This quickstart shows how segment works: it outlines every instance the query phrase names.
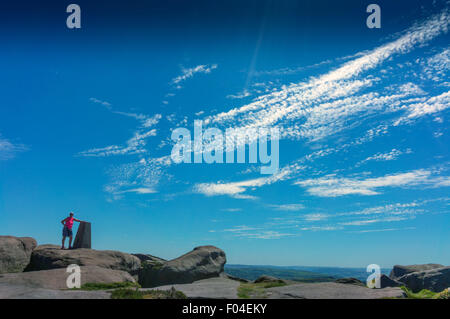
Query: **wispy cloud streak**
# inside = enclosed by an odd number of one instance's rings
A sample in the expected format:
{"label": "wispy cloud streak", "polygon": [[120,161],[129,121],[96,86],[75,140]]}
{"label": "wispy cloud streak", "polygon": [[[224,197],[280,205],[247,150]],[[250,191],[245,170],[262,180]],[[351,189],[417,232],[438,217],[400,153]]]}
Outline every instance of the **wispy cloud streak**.
{"label": "wispy cloud streak", "polygon": [[152,116],[149,116],[142,114],[133,113],[117,111],[113,110],[111,104],[107,102],[99,100],[95,98],[90,98],[91,102],[103,105],[113,113],[136,119],[140,124],[132,137],[126,141],[125,145],[114,145],[98,148],[94,148],[77,153],[78,156],[93,157],[102,157],[118,155],[129,155],[146,153],[148,151],[145,147],[147,143],[146,138],[157,135],[157,129],[151,129],[151,127],[157,124],[162,117],[162,114],[156,114]]}
{"label": "wispy cloud streak", "polygon": [[28,147],[22,144],[14,144],[10,141],[9,140],[4,138],[0,135],[0,160],[8,160],[14,158],[18,153],[23,152],[28,150]]}
{"label": "wispy cloud streak", "polygon": [[330,175],[315,179],[299,180],[293,184],[306,188],[308,193],[315,196],[326,197],[335,197],[347,195],[375,195],[380,194],[379,189],[389,187],[414,187],[412,186],[433,187],[446,186],[450,185],[450,177],[446,176],[435,176],[435,172],[431,170],[420,169],[409,172],[393,174],[380,177],[361,179],[363,178],[346,178]]}
{"label": "wispy cloud streak", "polygon": [[184,81],[190,78],[191,78],[196,74],[201,73],[206,74],[211,73],[211,71],[217,68],[217,64],[213,64],[211,65],[200,65],[190,68],[182,68],[182,74],[172,79],[171,83],[174,84],[179,84]]}

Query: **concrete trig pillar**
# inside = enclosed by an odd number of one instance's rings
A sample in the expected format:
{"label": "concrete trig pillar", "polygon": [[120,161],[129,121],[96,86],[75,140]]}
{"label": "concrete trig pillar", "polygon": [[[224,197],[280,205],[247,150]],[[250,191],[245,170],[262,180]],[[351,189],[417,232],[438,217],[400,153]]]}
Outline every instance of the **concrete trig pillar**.
{"label": "concrete trig pillar", "polygon": [[73,248],[91,248],[91,223],[87,222],[81,222],[77,232],[73,246]]}

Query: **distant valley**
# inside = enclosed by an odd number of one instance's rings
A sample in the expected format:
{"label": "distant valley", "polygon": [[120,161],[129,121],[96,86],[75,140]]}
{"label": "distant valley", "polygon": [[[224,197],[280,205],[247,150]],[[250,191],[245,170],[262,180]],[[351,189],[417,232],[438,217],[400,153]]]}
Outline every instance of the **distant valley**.
{"label": "distant valley", "polygon": [[[282,266],[260,265],[251,265],[225,264],[225,272],[233,276],[249,280],[254,280],[262,275],[267,275],[283,279],[299,281],[300,282],[326,282],[333,281],[339,278],[353,277],[365,282],[368,275],[365,268],[352,268],[330,267],[300,266]],[[384,268],[380,269],[383,274],[389,275],[391,269]]]}

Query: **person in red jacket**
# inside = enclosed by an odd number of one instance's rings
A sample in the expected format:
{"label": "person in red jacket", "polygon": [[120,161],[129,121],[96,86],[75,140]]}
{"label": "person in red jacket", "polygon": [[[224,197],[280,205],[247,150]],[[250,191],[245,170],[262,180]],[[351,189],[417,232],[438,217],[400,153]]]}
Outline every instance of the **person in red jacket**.
{"label": "person in red jacket", "polygon": [[69,217],[68,217],[61,221],[64,227],[63,228],[63,232],[62,245],[61,249],[65,249],[64,245],[65,245],[66,236],[67,237],[69,237],[69,249],[72,249],[72,244],[73,234],[72,229],[74,221],[78,222],[82,222],[83,221],[74,218],[74,213],[70,211]]}

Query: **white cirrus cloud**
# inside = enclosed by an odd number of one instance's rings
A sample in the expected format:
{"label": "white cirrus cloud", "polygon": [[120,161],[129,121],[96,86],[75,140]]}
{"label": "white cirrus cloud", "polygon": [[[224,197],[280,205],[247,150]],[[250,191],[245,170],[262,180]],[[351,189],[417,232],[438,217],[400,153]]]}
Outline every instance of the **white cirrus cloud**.
{"label": "white cirrus cloud", "polygon": [[218,67],[216,63],[211,65],[198,65],[194,67],[188,68],[182,68],[182,74],[172,79],[171,83],[174,84],[178,84],[188,79],[193,77],[196,74],[200,73],[207,74]]}
{"label": "white cirrus cloud", "polygon": [[248,90],[243,90],[242,92],[235,94],[231,94],[226,96],[227,98],[232,99],[241,99],[252,95],[251,94]]}
{"label": "white cirrus cloud", "polygon": [[436,113],[444,110],[450,108],[450,90],[439,95],[431,97],[427,100],[425,102],[413,104],[409,105],[406,107],[408,111],[407,119],[412,119],[424,116],[425,115]]}
{"label": "white cirrus cloud", "polygon": [[[408,54],[414,49],[422,46],[437,37],[448,32],[448,26],[450,22],[449,10],[445,9],[440,13],[408,29],[397,39],[371,50],[354,55],[352,59],[335,69],[321,76],[311,78],[309,81],[285,85],[279,89],[254,99],[251,103],[217,114],[206,117],[204,121],[205,125],[229,127],[231,125],[238,130],[244,132],[248,129],[264,128],[278,126],[282,137],[295,140],[302,139],[309,141],[316,141],[336,134],[342,131],[357,127],[366,120],[381,112],[395,112],[403,110],[401,106],[408,100],[420,98],[426,93],[416,84],[409,82],[402,85],[391,94],[384,94],[382,90],[378,89],[372,92],[359,93],[381,83],[383,79],[366,73],[373,70],[385,62],[389,62],[393,57]],[[237,147],[244,144],[248,141],[244,138],[238,140]],[[260,137],[256,133],[250,143],[255,141]]]}
{"label": "white cirrus cloud", "polygon": [[330,218],[330,216],[329,214],[317,213],[311,213],[303,216],[303,219],[307,221],[320,221],[325,220],[329,218]]}
{"label": "white cirrus cloud", "polygon": [[407,149],[404,151],[398,150],[394,148],[390,151],[385,153],[377,153],[371,156],[370,156],[363,160],[358,163],[357,162],[357,166],[369,161],[388,161],[395,160],[400,156],[404,154],[408,154],[412,153],[412,149]]}
{"label": "white cirrus cloud", "polygon": [[417,228],[415,227],[406,227],[402,228],[394,228],[376,229],[363,230],[355,231],[349,231],[349,233],[358,233],[362,234],[365,233],[382,232],[398,231],[405,230],[414,230]]}
{"label": "white cirrus cloud", "polygon": [[410,172],[393,174],[374,178],[352,178],[338,177],[331,175],[315,179],[299,180],[293,184],[306,188],[308,193],[315,196],[326,197],[335,197],[347,195],[375,195],[379,194],[378,188],[393,187],[410,187],[419,185],[423,186],[434,187],[446,186],[450,185],[450,177],[433,176],[433,170],[418,169]]}
{"label": "white cirrus cloud", "polygon": [[139,187],[138,188],[126,189],[128,190],[120,191],[116,192],[115,194],[119,195],[120,194],[129,193],[146,194],[152,194],[157,192],[157,191],[151,188]]}
{"label": "white cirrus cloud", "polygon": [[343,228],[342,226],[310,226],[308,227],[302,227],[301,230],[306,231],[332,231],[344,229]]}
{"label": "white cirrus cloud", "polygon": [[264,177],[247,180],[238,182],[227,182],[199,183],[194,186],[193,191],[196,193],[202,194],[206,196],[212,196],[227,195],[235,198],[244,199],[254,199],[255,197],[249,195],[243,194],[249,188],[253,188],[265,186],[287,178],[288,174],[288,170],[283,170],[278,173],[268,177]]}
{"label": "white cirrus cloud", "polygon": [[151,136],[156,136],[156,129],[152,129],[145,132],[135,132],[135,135],[127,141],[125,146],[113,145],[101,148],[95,148],[84,151],[78,153],[79,156],[94,157],[102,157],[114,155],[124,155],[141,154],[147,151],[145,148],[146,143],[146,139]]}
{"label": "white cirrus cloud", "polygon": [[414,218],[414,216],[408,217],[402,217],[399,216],[395,217],[389,217],[374,219],[368,219],[358,220],[347,222],[343,222],[339,223],[340,225],[347,226],[359,226],[371,224],[375,223],[388,222],[395,222],[402,221]]}
{"label": "white cirrus cloud", "polygon": [[160,158],[154,158],[142,159],[136,162],[123,164],[121,165],[111,167],[108,171],[108,175],[110,176],[110,182],[105,186],[104,190],[111,195],[111,200],[116,200],[121,199],[123,195],[127,193],[146,194],[150,194],[158,192],[157,187],[161,180],[166,174],[165,171],[171,164],[170,157],[162,157]]}
{"label": "white cirrus cloud", "polygon": [[448,72],[450,69],[450,48],[448,47],[440,52],[422,62],[423,70],[422,75],[425,75],[429,79],[435,82],[440,82],[448,79]]}
{"label": "white cirrus cloud", "polygon": [[[380,84],[383,78],[367,74],[366,71],[373,70],[384,62],[389,61],[396,56],[404,55],[447,32],[450,21],[448,8],[440,13],[408,29],[398,38],[374,49],[357,54],[341,66],[321,76],[311,78],[309,81],[283,86],[279,89],[254,99],[251,103],[205,118],[204,126],[234,127],[238,132],[247,132],[247,130],[278,126],[281,132],[281,138],[302,139],[317,141],[324,138],[358,126],[365,120],[371,119],[379,113],[406,111],[409,106],[434,98],[425,97],[426,93],[416,84],[409,82],[394,86],[390,83],[386,88],[388,95],[378,89],[370,92],[370,88]],[[302,168],[299,164],[304,158],[283,168],[283,178],[259,178],[236,182],[196,183],[193,191],[209,196],[225,195],[237,198],[256,198],[245,191],[295,177]],[[375,195],[378,188],[393,186],[396,179],[408,179],[411,174],[396,176],[390,176],[389,181],[375,178],[371,185],[361,184],[357,180],[341,178],[335,187],[325,185],[308,186],[308,191],[321,196],[338,196],[349,194]],[[371,140],[375,136],[387,133],[387,128],[395,122],[391,121],[376,126],[364,136],[350,145],[358,145]],[[237,136],[236,148],[248,143],[254,143],[259,137],[258,133],[249,137],[246,133]],[[311,155],[311,159],[335,153],[343,147],[332,147],[322,151],[318,151]],[[370,160],[388,160],[398,155],[395,151],[391,154],[380,155]],[[211,144],[206,143],[202,151],[209,151],[216,146],[212,140]],[[304,184],[313,180],[299,182]],[[384,186],[375,185],[384,182]],[[333,179],[325,181],[329,184]],[[321,183],[315,179],[313,183]],[[420,174],[419,170],[414,174]]]}
{"label": "white cirrus cloud", "polygon": [[244,225],[238,225],[240,226],[235,226],[231,228],[222,230],[225,232],[231,232],[235,238],[236,237],[254,239],[277,239],[285,237],[295,236],[299,234],[283,233],[275,230],[271,230],[263,229],[259,227],[251,227]]}
{"label": "white cirrus cloud", "polygon": [[250,232],[239,234],[239,237],[244,237],[252,239],[279,239],[283,237],[287,237],[298,236],[298,234],[286,233],[270,230],[266,230],[268,231]]}
{"label": "white cirrus cloud", "polygon": [[[391,112],[402,112],[407,120],[415,119],[427,114],[433,114],[448,108],[448,93],[439,93],[430,98],[418,85],[410,82],[392,87],[390,80],[385,93],[381,88],[385,77],[377,73],[368,74],[368,71],[373,71],[384,63],[388,64],[397,56],[408,54],[414,49],[422,47],[435,38],[448,32],[449,18],[449,10],[445,9],[441,13],[411,27],[394,40],[370,50],[355,55],[339,67],[317,77],[313,77],[306,81],[283,86],[255,99],[250,103],[204,118],[205,126],[212,125],[220,128],[233,127],[240,131],[278,126],[281,130],[281,137],[295,140],[318,141],[359,126],[365,121],[374,119],[376,115]],[[416,185],[437,186],[446,186],[450,181],[445,177],[440,178],[433,176],[433,172],[425,170],[417,170],[412,172],[388,175],[376,178],[353,177],[349,178],[328,175],[324,177],[297,181],[297,185],[304,187],[313,195],[334,197],[349,194],[376,195],[383,187],[407,187]],[[291,164],[281,170],[282,176],[278,175],[235,182],[222,182],[196,183],[193,188],[195,192],[209,196],[225,195],[237,198],[256,198],[246,193],[246,191],[298,176],[301,166]],[[195,67],[184,69],[181,75],[173,79],[171,83],[177,85],[199,73],[209,73],[218,65],[200,65]],[[384,134],[392,123],[378,123],[374,120],[370,124],[375,128],[352,145],[359,145],[380,134]],[[335,146],[311,155],[311,159],[335,153],[341,148]],[[235,146],[237,147],[256,141],[260,137],[256,135],[249,142],[244,135]],[[386,160],[399,155],[398,154],[380,154],[370,160]],[[186,125],[186,117],[179,125]],[[142,145],[138,145],[137,150],[145,149]],[[204,149],[210,151],[207,144]]]}
{"label": "white cirrus cloud", "polygon": [[304,209],[304,205],[299,203],[292,203],[290,204],[272,204],[268,206],[272,208],[272,209],[282,211],[296,211]]}
{"label": "white cirrus cloud", "polygon": [[106,107],[106,108],[110,108],[111,107],[111,103],[92,97],[89,100],[94,103],[100,104]]}
{"label": "white cirrus cloud", "polygon": [[[157,130],[150,128],[159,122],[162,117],[162,114],[156,114],[152,116],[141,114],[131,113],[112,110],[111,106],[108,102],[109,107],[108,108],[111,112],[138,120],[140,124],[132,137],[126,141],[125,145],[114,145],[98,148],[94,148],[77,153],[78,156],[93,157],[102,157],[118,155],[129,155],[146,153],[147,151],[145,147],[147,143],[146,141],[148,137],[155,136],[157,135]],[[97,102],[91,98],[94,103],[106,103],[101,101]]]}
{"label": "white cirrus cloud", "polygon": [[0,160],[6,160],[11,159],[15,157],[17,153],[23,152],[28,150],[28,147],[22,144],[16,144],[12,143],[9,139],[3,138],[0,134]]}
{"label": "white cirrus cloud", "polygon": [[259,229],[260,228],[251,227],[244,225],[239,225],[231,228],[225,229],[222,231],[229,232],[235,232],[239,233],[240,232],[251,231]]}
{"label": "white cirrus cloud", "polygon": [[[415,200],[411,202],[401,203],[389,203],[381,206],[369,207],[357,211],[339,212],[315,213],[286,216],[272,217],[266,222],[256,225],[239,225],[231,227],[220,232],[232,233],[236,237],[258,238],[269,237],[273,238],[287,236],[299,236],[301,232],[338,231],[345,231],[349,233],[363,233],[389,231],[404,229],[414,229],[410,227],[400,228],[386,228],[381,230],[370,228],[371,226],[385,223],[399,223],[415,219],[417,215],[431,213],[433,212],[425,207],[431,203],[435,210],[435,205],[438,204],[444,207],[448,206],[449,197],[440,197],[423,200]],[[290,229],[291,233],[284,233],[285,229]],[[268,236],[271,232],[274,236]],[[346,230],[351,228],[351,232]]]}
{"label": "white cirrus cloud", "polygon": [[415,46],[423,44],[448,31],[449,17],[448,10],[444,10],[441,14],[433,17],[421,24],[407,30],[403,36],[396,40],[381,46],[361,56],[346,63],[337,69],[317,78],[312,78],[309,82],[285,86],[280,90],[260,97],[254,102],[208,118],[209,121],[218,123],[238,118],[241,123],[245,125],[260,126],[264,127],[275,123],[286,117],[293,117],[307,116],[310,108],[314,109],[318,102],[324,102],[332,98],[347,96],[371,85],[375,79],[368,79],[348,81],[364,72],[376,67],[396,54],[404,54],[412,50]]}

